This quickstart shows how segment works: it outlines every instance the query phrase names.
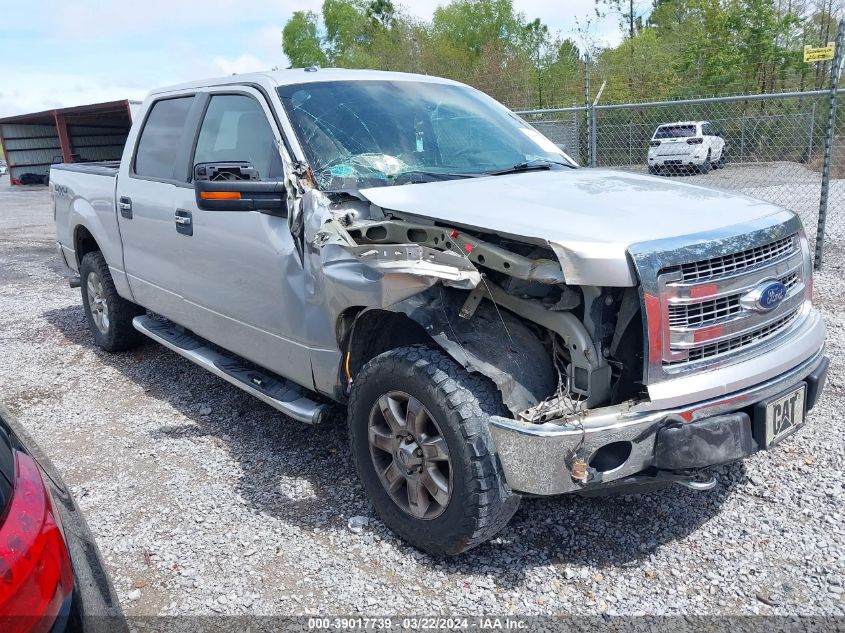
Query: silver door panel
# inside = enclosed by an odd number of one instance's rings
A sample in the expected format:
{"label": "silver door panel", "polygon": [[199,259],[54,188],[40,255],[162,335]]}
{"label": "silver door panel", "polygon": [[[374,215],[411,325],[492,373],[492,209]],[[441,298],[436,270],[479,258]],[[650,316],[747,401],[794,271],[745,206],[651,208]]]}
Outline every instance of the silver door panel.
{"label": "silver door panel", "polygon": [[178,322],[184,315],[179,292],[179,282],[174,260],[183,246],[178,234],[172,229],[175,191],[180,188],[173,184],[129,177],[119,179],[118,196],[131,198],[132,204],[132,218],[125,218],[118,211],[118,220],[124,251],[124,261],[128,282],[136,303]]}
{"label": "silver door panel", "polygon": [[[306,340],[304,284],[303,268],[286,219],[254,211],[205,211],[197,207],[193,188],[176,192],[176,207],[192,213],[193,236],[183,236],[181,289],[186,308],[184,325],[210,341],[304,386],[313,387],[309,346]],[[250,96],[260,104],[277,141],[280,137],[271,113],[259,92],[239,86],[236,92]],[[218,92],[233,93],[230,89]]]}

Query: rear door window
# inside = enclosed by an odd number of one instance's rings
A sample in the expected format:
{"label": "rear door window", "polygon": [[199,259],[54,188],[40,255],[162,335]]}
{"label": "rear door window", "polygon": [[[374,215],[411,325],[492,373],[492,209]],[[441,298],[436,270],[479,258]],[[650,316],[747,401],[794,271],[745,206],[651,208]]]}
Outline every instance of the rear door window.
{"label": "rear door window", "polygon": [[258,102],[250,96],[242,95],[223,94],[211,96],[200,130],[193,163],[248,162],[256,169],[261,180],[278,179],[282,176],[281,156],[266,114]]}
{"label": "rear door window", "polygon": [[135,175],[148,178],[169,180],[174,178],[174,168],[182,146],[182,137],[194,96],[189,96],[158,101],[152,106],[139,139],[136,152],[134,170]]}
{"label": "rear door window", "polygon": [[667,139],[691,137],[696,137],[696,125],[674,125],[672,126],[665,126],[658,128],[655,134],[655,139]]}

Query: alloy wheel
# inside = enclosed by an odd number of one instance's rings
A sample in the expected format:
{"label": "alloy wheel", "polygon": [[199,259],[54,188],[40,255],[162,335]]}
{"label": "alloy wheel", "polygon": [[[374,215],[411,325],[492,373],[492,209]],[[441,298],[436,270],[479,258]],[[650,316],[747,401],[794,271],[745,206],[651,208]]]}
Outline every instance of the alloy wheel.
{"label": "alloy wheel", "polygon": [[92,271],[87,275],[86,291],[92,319],[98,330],[103,334],[107,334],[110,325],[108,305],[102,281],[98,274]]}
{"label": "alloy wheel", "polygon": [[447,444],[435,419],[420,401],[409,394],[399,391],[391,391],[381,396],[372,407],[368,423],[368,440],[371,457],[380,481],[392,499],[402,510],[416,518],[428,520],[436,518],[446,509],[452,494],[452,468]]}

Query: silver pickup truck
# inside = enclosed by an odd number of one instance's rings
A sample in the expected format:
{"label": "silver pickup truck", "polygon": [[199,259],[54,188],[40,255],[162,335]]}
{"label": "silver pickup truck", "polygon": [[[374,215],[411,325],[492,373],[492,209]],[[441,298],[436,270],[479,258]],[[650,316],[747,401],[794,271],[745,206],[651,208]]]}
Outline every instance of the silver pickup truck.
{"label": "silver pickup truck", "polygon": [[494,100],[463,84],[426,76],[382,72],[308,69],[233,76],[156,90],[146,99],[119,164],[63,164],[51,168],[59,253],[75,272],[94,341],[106,351],[126,350],[148,336],[298,421],[317,424],[345,406],[352,458],[365,491],[385,523],[410,543],[433,554],[457,554],[492,537],[509,521],[523,495],[593,494],[675,484],[706,490],[716,483],[704,470],[771,447],[803,424],[823,388],[827,366],[824,322],[813,308],[811,263],[806,234],[795,214],[760,200],[640,175],[578,167],[563,150]]}

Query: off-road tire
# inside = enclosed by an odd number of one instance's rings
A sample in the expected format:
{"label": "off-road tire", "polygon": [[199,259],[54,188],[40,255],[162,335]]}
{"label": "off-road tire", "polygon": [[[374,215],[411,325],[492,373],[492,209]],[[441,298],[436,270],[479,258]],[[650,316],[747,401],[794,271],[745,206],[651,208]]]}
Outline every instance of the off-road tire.
{"label": "off-road tire", "polygon": [[[130,349],[138,345],[144,338],[132,325],[133,318],[145,312],[143,308],[122,298],[117,292],[107,264],[101,252],[94,251],[88,253],[83,257],[80,268],[81,288],[82,299],[88,325],[98,346],[109,352],[117,352]],[[100,330],[93,317],[87,287],[90,273],[96,273],[102,284],[103,295],[106,301],[109,324],[105,332]]]}
{"label": "off-road tire", "polygon": [[[387,526],[412,545],[435,556],[459,554],[490,539],[504,528],[518,508],[521,499],[507,485],[490,432],[488,415],[505,413],[501,397],[495,386],[486,379],[469,373],[442,351],[418,344],[387,351],[368,362],[354,378],[349,403],[349,432],[352,456],[359,478],[376,511]],[[368,439],[369,416],[378,399],[387,392],[398,390],[407,393],[420,401],[436,420],[448,445],[452,472],[451,498],[442,513],[433,519],[421,519],[411,515],[394,502],[381,482],[372,459]]]}

